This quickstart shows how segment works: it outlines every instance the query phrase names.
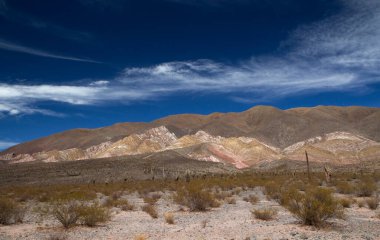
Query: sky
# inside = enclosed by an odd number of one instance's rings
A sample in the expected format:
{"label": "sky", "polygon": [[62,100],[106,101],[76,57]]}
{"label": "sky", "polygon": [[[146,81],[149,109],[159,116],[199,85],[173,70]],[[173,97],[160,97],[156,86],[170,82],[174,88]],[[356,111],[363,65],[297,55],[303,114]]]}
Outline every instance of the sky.
{"label": "sky", "polygon": [[194,0],[40,0],[0,0],[0,150],[13,145],[73,128],[94,128],[106,126],[119,122],[149,121],[172,114],[186,113],[239,112],[257,105],[270,105],[283,109],[324,105],[380,107],[380,1],[373,0]]}

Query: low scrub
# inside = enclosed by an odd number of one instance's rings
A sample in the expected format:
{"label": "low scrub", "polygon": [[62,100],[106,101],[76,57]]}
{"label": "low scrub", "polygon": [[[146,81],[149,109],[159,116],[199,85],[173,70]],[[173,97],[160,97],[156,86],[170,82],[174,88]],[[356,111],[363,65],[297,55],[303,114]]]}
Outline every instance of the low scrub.
{"label": "low scrub", "polygon": [[373,210],[377,209],[379,204],[379,198],[377,197],[371,197],[373,198],[368,198],[366,201],[366,202],[368,206],[368,208],[372,209]]}
{"label": "low scrub", "polygon": [[143,211],[147,213],[153,218],[158,218],[158,214],[156,209],[154,205],[150,204],[145,204],[142,208]]}
{"label": "low scrub", "polygon": [[257,203],[259,200],[257,196],[252,194],[250,194],[250,195],[243,198],[244,201],[249,202],[253,205]]}
{"label": "low scrub", "polygon": [[108,209],[99,205],[98,203],[91,203],[89,204],[84,202],[72,201],[67,201],[65,202],[56,202],[51,210],[51,214],[61,223],[63,227],[67,229],[75,225],[79,222],[84,225],[91,227],[93,227],[100,223],[107,222],[110,218],[110,214]]}
{"label": "low scrub", "polygon": [[367,177],[368,178],[364,178],[358,183],[357,188],[357,195],[360,197],[369,197],[377,190],[377,186],[375,181],[371,178]]}
{"label": "low scrub", "polygon": [[166,223],[170,224],[174,224],[174,217],[173,213],[169,212],[168,212],[164,214],[164,216]]}
{"label": "low scrub", "polygon": [[124,211],[130,211],[134,209],[135,207],[126,199],[116,199],[116,200],[112,198],[108,198],[104,204],[103,206],[110,208],[111,207],[115,207],[119,208]]}
{"label": "low scrub", "polygon": [[153,194],[147,195],[143,197],[144,203],[151,204],[155,204],[161,197],[161,195],[157,193]]}
{"label": "low scrub", "polygon": [[79,205],[77,201],[70,201],[66,202],[59,202],[55,203],[52,211],[52,215],[63,225],[63,227],[67,229],[75,225],[79,219],[80,215],[79,210]]}
{"label": "low scrub", "polygon": [[236,204],[236,199],[232,197],[228,198],[227,197],[226,202],[229,204]]}
{"label": "low scrub", "polygon": [[199,185],[193,184],[190,183],[189,185],[185,186],[177,191],[174,195],[174,201],[177,203],[188,207],[190,211],[205,211],[210,208],[213,207],[217,207],[220,205],[216,200],[213,194],[212,194],[208,191],[203,190]]}
{"label": "low scrub", "polygon": [[348,198],[343,198],[339,199],[339,203],[343,206],[342,207],[346,208],[350,208],[352,203],[352,200]]}
{"label": "low scrub", "polygon": [[24,215],[25,211],[26,210],[17,203],[11,199],[5,198],[0,198],[0,224],[8,225],[11,224],[15,223],[22,222]]}
{"label": "low scrub", "polygon": [[293,194],[289,202],[286,206],[289,211],[297,218],[301,220],[305,225],[311,225],[319,227],[323,225],[328,219],[335,218],[339,218],[343,217],[343,209],[337,200],[333,196],[331,191],[327,189],[314,187],[310,189],[303,193],[298,192]]}
{"label": "low scrub", "polygon": [[355,192],[355,188],[354,185],[346,181],[339,181],[336,185],[337,192],[343,194],[351,194]]}
{"label": "low scrub", "polygon": [[100,206],[100,205],[96,203],[97,204],[87,205],[81,205],[78,209],[79,214],[80,218],[80,222],[84,225],[91,227],[93,227],[100,223],[104,223],[110,219],[110,213],[108,209]]}
{"label": "low scrub", "polygon": [[359,208],[365,207],[365,201],[364,200],[360,200],[356,202],[358,203],[357,204]]}
{"label": "low scrub", "polygon": [[274,218],[277,214],[277,210],[270,208],[265,208],[263,209],[258,209],[251,211],[255,218],[262,220],[268,221],[274,219]]}
{"label": "low scrub", "polygon": [[272,182],[268,182],[265,186],[265,193],[268,199],[270,199],[274,200],[278,202],[281,198],[281,184],[277,182],[271,181]]}

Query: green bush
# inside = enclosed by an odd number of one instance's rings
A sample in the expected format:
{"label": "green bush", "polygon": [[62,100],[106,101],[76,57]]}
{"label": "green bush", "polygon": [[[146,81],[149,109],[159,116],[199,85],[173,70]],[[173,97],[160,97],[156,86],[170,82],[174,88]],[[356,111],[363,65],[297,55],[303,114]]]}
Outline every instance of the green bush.
{"label": "green bush", "polygon": [[330,190],[322,188],[312,188],[303,193],[294,193],[286,207],[294,216],[302,221],[306,225],[311,225],[319,227],[325,223],[328,219],[335,218],[339,218],[343,217],[343,210],[341,206],[336,199],[332,196],[332,192]]}
{"label": "green bush", "polygon": [[8,225],[13,223],[22,222],[24,215],[25,211],[26,210],[22,207],[17,203],[11,199],[5,198],[0,198],[0,224]]}

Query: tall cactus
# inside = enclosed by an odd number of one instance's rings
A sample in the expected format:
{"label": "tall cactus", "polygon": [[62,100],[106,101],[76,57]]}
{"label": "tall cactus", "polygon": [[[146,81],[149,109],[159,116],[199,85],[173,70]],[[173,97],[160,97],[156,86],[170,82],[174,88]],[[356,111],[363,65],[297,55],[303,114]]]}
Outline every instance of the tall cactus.
{"label": "tall cactus", "polygon": [[305,149],[305,154],[307,165],[307,171],[309,182],[311,181],[310,168],[308,154],[306,150]]}

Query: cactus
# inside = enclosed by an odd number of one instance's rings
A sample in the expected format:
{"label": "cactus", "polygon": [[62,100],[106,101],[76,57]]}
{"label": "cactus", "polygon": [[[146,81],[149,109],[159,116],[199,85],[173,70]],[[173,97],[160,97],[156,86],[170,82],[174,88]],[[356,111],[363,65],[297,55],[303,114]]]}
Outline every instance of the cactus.
{"label": "cactus", "polygon": [[307,165],[307,173],[309,181],[311,181],[310,168],[308,154],[306,150],[305,149],[305,153]]}

